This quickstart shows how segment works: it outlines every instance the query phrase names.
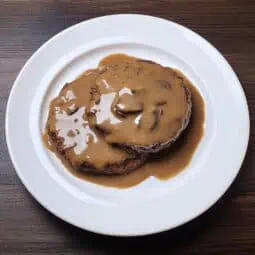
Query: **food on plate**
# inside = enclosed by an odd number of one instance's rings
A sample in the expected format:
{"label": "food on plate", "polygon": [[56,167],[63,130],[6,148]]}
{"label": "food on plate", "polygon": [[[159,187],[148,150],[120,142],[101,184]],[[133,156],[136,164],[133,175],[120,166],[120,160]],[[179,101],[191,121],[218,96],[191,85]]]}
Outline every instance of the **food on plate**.
{"label": "food on plate", "polygon": [[204,105],[202,97],[196,89],[180,71],[160,65],[155,62],[132,57],[122,54],[113,54],[103,59],[97,68],[85,71],[81,76],[64,86],[56,97],[51,101],[45,131],[44,142],[62,161],[73,173],[90,181],[111,186],[130,186],[138,183],[149,176],[156,176],[163,179],[173,175],[185,167],[189,162],[203,134],[204,110]]}
{"label": "food on plate", "polygon": [[99,132],[89,126],[86,114],[86,109],[91,98],[89,86],[93,85],[98,73],[98,70],[90,70],[74,81],[68,84],[66,84],[59,94],[51,103],[47,122],[46,131],[50,140],[51,144],[61,157],[64,157],[65,161],[68,162],[71,167],[77,170],[99,174],[120,174],[125,173],[140,166],[145,160],[147,155],[138,153],[134,151],[127,152],[113,145],[107,143]]}
{"label": "food on plate", "polygon": [[124,148],[128,148],[138,152],[145,153],[157,152],[170,146],[180,135],[187,126],[190,120],[192,105],[190,92],[186,86],[184,81],[174,69],[162,66],[153,62],[138,59],[136,60],[123,62],[113,65],[106,65],[101,68],[98,76],[92,89],[92,98],[88,110],[88,115],[90,126],[100,131],[104,136],[106,143],[116,144]]}

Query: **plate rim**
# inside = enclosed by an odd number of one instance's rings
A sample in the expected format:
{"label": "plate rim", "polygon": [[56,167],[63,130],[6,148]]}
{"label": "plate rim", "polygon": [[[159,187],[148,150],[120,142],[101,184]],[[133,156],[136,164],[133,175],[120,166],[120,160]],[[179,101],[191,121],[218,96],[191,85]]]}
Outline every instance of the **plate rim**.
{"label": "plate rim", "polygon": [[[248,148],[250,133],[250,117],[248,105],[243,86],[241,84],[236,74],[231,66],[220,52],[208,41],[199,34],[184,26],[169,20],[153,16],[148,15],[134,14],[117,14],[113,15],[108,15],[97,17],[80,22],[69,27],[63,30],[52,37],[40,46],[28,59],[22,67],[15,80],[11,89],[8,100],[6,108],[5,117],[5,127],[6,141],[10,157],[13,165],[18,176],[28,191],[37,202],[54,215],[70,224],[85,230],[91,231],[100,234],[115,236],[140,236],[158,233],[171,229],[175,228],[188,222],[199,216],[204,213],[218,201],[224,194],[229,188],[234,181],[236,177],[240,171],[242,165]],[[43,48],[47,47],[48,43],[51,43],[64,33],[73,29],[85,23],[92,22],[95,20],[107,18],[115,16],[135,16],[156,19],[162,20],[166,22],[170,22],[174,26],[187,30],[198,37],[205,43],[208,44],[223,61],[225,65],[231,72],[234,78],[239,85],[239,88],[241,93],[242,99],[245,104],[247,121],[247,138],[242,150],[241,160],[240,160],[238,169],[233,176],[232,181],[225,186],[220,196],[213,199],[213,201],[208,201],[207,207],[201,209],[199,214],[193,215],[178,223],[174,226],[169,227],[166,223],[166,228],[156,229],[156,230],[151,228],[150,231],[148,231],[130,234],[131,233],[112,233],[109,231],[102,231],[96,227],[96,229],[84,228],[64,217],[57,212],[52,208],[50,208],[41,201],[34,193],[30,187],[29,183],[27,183],[26,178],[22,175],[22,171],[15,160],[15,157],[12,151],[12,147],[10,141],[8,124],[9,122],[9,115],[11,104],[12,98],[18,85],[20,78],[28,65],[30,64],[37,55]]]}

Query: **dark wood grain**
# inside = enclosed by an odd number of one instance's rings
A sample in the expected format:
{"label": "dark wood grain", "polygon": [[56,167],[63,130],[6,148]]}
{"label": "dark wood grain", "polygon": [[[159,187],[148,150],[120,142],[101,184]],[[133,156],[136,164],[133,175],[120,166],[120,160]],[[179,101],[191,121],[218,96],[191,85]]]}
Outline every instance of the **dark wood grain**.
{"label": "dark wood grain", "polygon": [[[255,254],[255,158],[254,149],[255,135],[254,131],[255,123],[255,1],[235,0],[124,0],[92,0],[66,1],[43,0],[39,1],[29,0],[0,0],[0,7],[0,254],[59,254],[63,255],[76,254],[192,254]],[[153,15],[173,20],[190,28],[204,36],[222,52],[238,74],[246,93],[249,105],[251,120],[251,135],[249,149],[240,173],[231,188],[217,204],[207,212],[197,219],[177,229],[153,236],[137,238],[117,238],[101,236],[78,229],[56,218],[40,206],[27,192],[16,175],[8,154],[5,142],[5,132],[4,127],[5,109],[9,93],[16,75],[25,62],[38,47],[52,36],[67,27],[81,21],[98,16],[117,13],[140,13]]]}

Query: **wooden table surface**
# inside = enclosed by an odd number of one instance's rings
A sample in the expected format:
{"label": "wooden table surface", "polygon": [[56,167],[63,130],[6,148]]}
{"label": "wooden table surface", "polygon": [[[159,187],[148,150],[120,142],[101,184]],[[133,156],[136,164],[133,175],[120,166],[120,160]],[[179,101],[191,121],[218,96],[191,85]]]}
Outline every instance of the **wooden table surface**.
{"label": "wooden table surface", "polygon": [[46,0],[0,0],[0,254],[59,254],[63,255],[76,254],[196,254],[255,254],[255,164],[254,143],[255,136],[254,129],[251,129],[250,143],[246,157],[239,175],[230,189],[214,207],[197,219],[177,229],[160,234],[146,237],[134,238],[120,238],[103,236],[80,230],[56,218],[39,205],[26,190],[16,175],[8,154],[5,139],[5,133],[4,122],[6,105],[10,90],[17,74],[25,62],[38,47],[58,32],[78,22],[98,16],[109,14],[124,13],[140,13],[153,15],[173,20],[194,30],[206,38],[220,50],[236,71],[245,90],[249,105],[251,120],[251,127],[255,126],[255,1],[235,0],[91,0],[62,1]]}

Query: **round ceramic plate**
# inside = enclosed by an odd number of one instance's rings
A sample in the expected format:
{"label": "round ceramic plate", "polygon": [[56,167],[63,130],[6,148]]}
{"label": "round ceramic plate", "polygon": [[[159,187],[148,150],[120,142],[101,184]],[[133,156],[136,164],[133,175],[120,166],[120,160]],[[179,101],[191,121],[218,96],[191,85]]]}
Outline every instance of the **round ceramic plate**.
{"label": "round ceramic plate", "polygon": [[[247,104],[244,93],[236,75],[221,54],[203,38],[186,28],[172,22],[158,18],[140,15],[112,15],[89,20],[68,28],[44,44],[27,62],[15,81],[8,103],[6,117],[6,134],[9,151],[18,175],[26,187],[38,202],[58,217],[78,227],[95,232],[110,235],[131,236],[151,234],[176,227],[189,221],[204,212],[220,198],[236,177],[246,152],[249,135],[249,117]],[[45,123],[49,101],[57,94],[65,83],[74,79],[86,69],[96,67],[100,59],[112,53],[123,53],[155,61],[163,65],[180,69],[197,87],[205,101],[206,115],[204,135],[188,167],[175,177],[163,182],[152,176],[135,187],[125,189],[118,189],[101,186],[76,178],[65,169],[57,158],[43,147],[41,136]]]}

